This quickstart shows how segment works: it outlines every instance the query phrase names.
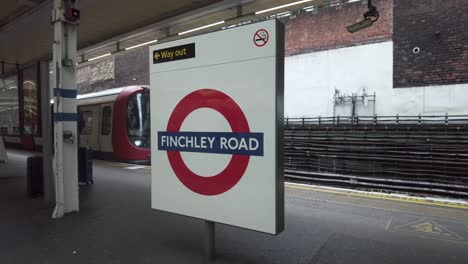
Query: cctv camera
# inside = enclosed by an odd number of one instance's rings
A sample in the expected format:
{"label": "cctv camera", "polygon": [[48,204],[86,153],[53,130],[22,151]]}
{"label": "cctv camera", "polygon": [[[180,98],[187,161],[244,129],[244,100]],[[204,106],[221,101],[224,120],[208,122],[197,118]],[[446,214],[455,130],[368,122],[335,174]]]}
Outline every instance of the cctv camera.
{"label": "cctv camera", "polygon": [[373,22],[370,18],[366,19],[354,24],[347,27],[346,28],[349,33],[354,33],[369,27],[372,26]]}
{"label": "cctv camera", "polygon": [[368,0],[368,8],[369,10],[363,14],[364,18],[364,20],[354,24],[347,27],[348,32],[353,33],[354,33],[367,28],[371,26],[375,22],[379,19],[379,12],[378,12],[376,7],[372,5],[372,0]]}

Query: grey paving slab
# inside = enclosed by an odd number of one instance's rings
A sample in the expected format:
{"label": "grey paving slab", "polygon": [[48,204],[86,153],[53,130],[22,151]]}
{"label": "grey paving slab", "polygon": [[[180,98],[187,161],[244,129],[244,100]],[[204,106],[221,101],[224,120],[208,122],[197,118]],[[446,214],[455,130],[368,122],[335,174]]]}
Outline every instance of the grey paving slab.
{"label": "grey paving slab", "polygon": [[[126,169],[124,165],[111,165],[107,163],[95,163],[95,184],[90,186],[80,186],[80,205],[81,211],[59,220],[50,219],[52,209],[44,205],[40,199],[30,199],[25,196],[24,176],[19,169],[15,178],[6,175],[7,169],[0,167],[0,263],[190,263],[202,263],[203,221],[192,218],[174,215],[150,209],[150,180],[148,168]],[[464,210],[352,197],[286,188],[286,230],[277,237],[223,225],[216,225],[217,263],[373,263],[468,263],[467,233],[468,229],[468,211]],[[26,160],[17,155],[13,163],[18,169]]]}

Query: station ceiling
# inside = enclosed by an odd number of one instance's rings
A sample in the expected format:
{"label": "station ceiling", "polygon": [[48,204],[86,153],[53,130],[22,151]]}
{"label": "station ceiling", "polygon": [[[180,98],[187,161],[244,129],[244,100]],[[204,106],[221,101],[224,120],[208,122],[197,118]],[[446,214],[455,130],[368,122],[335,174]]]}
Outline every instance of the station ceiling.
{"label": "station ceiling", "polygon": [[[82,58],[88,57],[111,50],[120,49],[157,38],[173,35],[175,33],[222,20],[231,19],[239,16],[239,7],[242,7],[242,14],[250,13],[298,1],[298,0],[149,0],[78,0],[78,7],[81,11],[81,18],[78,29],[78,45],[79,53]],[[0,9],[0,62],[4,62],[8,65],[22,65],[42,59],[46,60],[51,58],[52,49],[53,31],[50,21],[50,16],[52,8],[52,0],[1,0]],[[310,0],[297,6],[317,5],[328,0]],[[282,10],[274,10],[278,12]]]}

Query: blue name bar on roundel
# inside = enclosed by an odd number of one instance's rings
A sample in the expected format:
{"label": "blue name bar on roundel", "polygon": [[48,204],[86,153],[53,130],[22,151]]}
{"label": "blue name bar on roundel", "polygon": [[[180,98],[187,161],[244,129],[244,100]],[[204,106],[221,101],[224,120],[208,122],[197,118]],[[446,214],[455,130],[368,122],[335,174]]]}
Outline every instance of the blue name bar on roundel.
{"label": "blue name bar on roundel", "polygon": [[263,156],[263,133],[247,133],[225,132],[168,132],[158,131],[158,150],[167,151],[197,152],[204,153],[231,154],[235,154],[255,156]]}

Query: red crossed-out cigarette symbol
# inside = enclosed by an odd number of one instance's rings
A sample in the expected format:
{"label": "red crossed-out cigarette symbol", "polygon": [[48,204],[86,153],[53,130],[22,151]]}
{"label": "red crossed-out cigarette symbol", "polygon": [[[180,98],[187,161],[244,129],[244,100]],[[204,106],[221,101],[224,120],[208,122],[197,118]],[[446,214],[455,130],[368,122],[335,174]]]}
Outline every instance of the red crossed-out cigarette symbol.
{"label": "red crossed-out cigarette symbol", "polygon": [[265,46],[268,42],[269,38],[269,33],[265,29],[261,29],[257,31],[256,31],[253,38],[254,43],[257,47],[261,47]]}

